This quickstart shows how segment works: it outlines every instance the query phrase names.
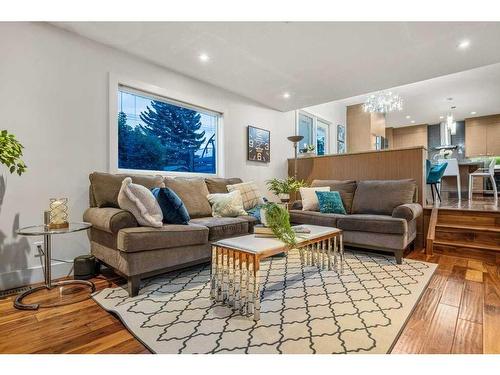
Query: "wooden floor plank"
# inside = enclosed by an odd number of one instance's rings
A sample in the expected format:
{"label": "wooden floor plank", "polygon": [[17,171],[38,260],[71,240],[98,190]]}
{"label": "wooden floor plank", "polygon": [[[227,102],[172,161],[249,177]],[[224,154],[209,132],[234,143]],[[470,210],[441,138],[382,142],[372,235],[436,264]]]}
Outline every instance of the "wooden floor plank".
{"label": "wooden floor plank", "polygon": [[424,354],[447,354],[451,352],[452,347],[455,334],[455,330],[458,316],[458,307],[440,303],[437,308],[432,320],[427,334],[427,338],[420,352]]}
{"label": "wooden floor plank", "polygon": [[481,324],[483,323],[483,316],[484,294],[483,287],[482,283],[471,281],[466,281],[464,290],[463,299],[461,305],[460,304],[459,318],[465,320],[476,323]]}
{"label": "wooden floor plank", "polygon": [[450,351],[454,354],[483,354],[483,326],[479,324],[469,321],[461,319],[458,319],[456,330],[453,342],[452,351]]}

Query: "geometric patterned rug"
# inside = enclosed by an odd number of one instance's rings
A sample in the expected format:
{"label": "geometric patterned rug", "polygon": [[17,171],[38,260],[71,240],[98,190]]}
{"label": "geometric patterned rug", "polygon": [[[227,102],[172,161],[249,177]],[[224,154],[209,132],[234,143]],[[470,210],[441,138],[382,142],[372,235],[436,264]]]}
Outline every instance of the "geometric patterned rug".
{"label": "geometric patterned rug", "polygon": [[153,352],[160,353],[389,353],[405,323],[423,292],[437,266],[430,263],[405,259],[402,265],[397,265],[392,256],[346,251],[343,274],[301,265],[298,251],[290,251],[286,257],[273,257],[261,262],[261,319],[257,322],[239,315],[230,308],[209,300],[209,289],[210,267],[206,265],[189,268],[145,280],[137,297],[130,298],[125,290],[119,287],[106,289],[94,294],[93,299],[105,309],[117,315],[132,334]]}

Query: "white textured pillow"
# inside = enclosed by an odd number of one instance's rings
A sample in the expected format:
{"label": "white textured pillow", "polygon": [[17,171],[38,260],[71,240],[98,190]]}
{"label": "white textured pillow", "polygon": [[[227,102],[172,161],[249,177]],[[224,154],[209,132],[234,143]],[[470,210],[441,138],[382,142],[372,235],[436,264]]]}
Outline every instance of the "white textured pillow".
{"label": "white textured pillow", "polygon": [[302,210],[306,211],[319,211],[319,202],[315,191],[330,191],[330,186],[324,187],[302,187],[299,189],[302,201]]}
{"label": "white textured pillow", "polygon": [[132,179],[127,176],[122,182],[118,197],[118,201],[119,207],[132,213],[141,226],[158,227],[162,227],[163,215],[159,204],[151,191],[144,186],[132,183]]}
{"label": "white textured pillow", "polygon": [[212,206],[212,217],[231,217],[244,216],[248,214],[243,207],[243,203],[240,191],[236,190],[229,193],[216,193],[207,195],[208,200]]}
{"label": "white textured pillow", "polygon": [[236,190],[240,191],[243,202],[243,206],[245,210],[249,210],[253,208],[259,204],[263,204],[264,202],[261,194],[256,184],[252,181],[247,182],[230,185],[227,186],[228,193]]}

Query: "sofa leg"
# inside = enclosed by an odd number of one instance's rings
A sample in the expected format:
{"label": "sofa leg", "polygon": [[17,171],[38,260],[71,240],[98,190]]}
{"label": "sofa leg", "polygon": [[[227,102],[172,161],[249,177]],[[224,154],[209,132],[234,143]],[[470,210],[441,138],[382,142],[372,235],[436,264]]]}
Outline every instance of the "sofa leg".
{"label": "sofa leg", "polygon": [[398,250],[396,251],[395,252],[395,256],[397,265],[398,264],[402,264],[403,254],[403,250]]}
{"label": "sofa leg", "polygon": [[127,289],[130,297],[134,297],[138,295],[139,290],[140,286],[140,276],[136,275],[137,276],[131,276],[127,278]]}

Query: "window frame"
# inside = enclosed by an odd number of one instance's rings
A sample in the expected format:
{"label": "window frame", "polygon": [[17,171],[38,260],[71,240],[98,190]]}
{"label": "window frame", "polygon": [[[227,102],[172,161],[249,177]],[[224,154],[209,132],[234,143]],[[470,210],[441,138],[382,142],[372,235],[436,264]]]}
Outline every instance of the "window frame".
{"label": "window frame", "polygon": [[[224,177],[224,147],[223,143],[224,109],[220,108],[214,108],[214,105],[200,98],[195,99],[182,97],[179,93],[175,93],[161,87],[109,73],[109,115],[108,138],[109,147],[108,162],[108,173],[117,173],[143,175],[157,175],[177,177]],[[121,88],[130,93],[155,98],[159,100],[165,101],[174,105],[181,106],[211,115],[218,115],[216,134],[217,147],[216,154],[216,173],[184,172],[153,170],[126,169],[118,167],[118,93]]]}
{"label": "window frame", "polygon": [[[314,152],[317,156],[317,135],[318,121],[327,126],[326,138],[327,137],[325,144],[325,155],[330,154],[330,148],[331,150],[330,143],[331,139],[330,139],[332,132],[331,130],[332,122],[328,121],[321,117],[306,111],[302,110],[297,110],[296,115],[295,134],[299,136],[299,127],[300,115],[306,116],[313,119],[313,126],[312,137],[315,143],[315,150]],[[300,143],[299,146],[299,151],[300,149]]]}

